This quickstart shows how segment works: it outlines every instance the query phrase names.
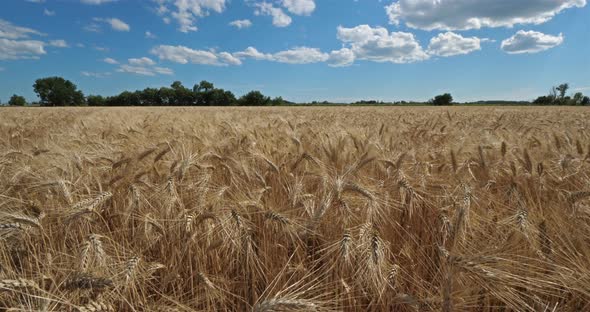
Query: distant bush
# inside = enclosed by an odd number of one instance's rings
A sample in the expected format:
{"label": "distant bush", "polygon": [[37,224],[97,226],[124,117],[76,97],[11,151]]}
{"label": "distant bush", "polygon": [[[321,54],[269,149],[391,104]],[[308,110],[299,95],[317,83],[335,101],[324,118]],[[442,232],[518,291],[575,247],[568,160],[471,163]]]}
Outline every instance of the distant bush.
{"label": "distant bush", "polygon": [[446,93],[444,94],[435,96],[435,97],[428,102],[431,104],[437,106],[441,106],[452,105],[453,99],[452,95],[450,93]]}
{"label": "distant bush", "polygon": [[238,104],[241,106],[268,106],[272,104],[270,97],[265,96],[259,91],[252,91],[243,96],[238,100]]}
{"label": "distant bush", "polygon": [[24,106],[28,103],[26,103],[26,99],[22,96],[16,95],[15,93],[10,99],[8,103],[8,105],[13,106]]}

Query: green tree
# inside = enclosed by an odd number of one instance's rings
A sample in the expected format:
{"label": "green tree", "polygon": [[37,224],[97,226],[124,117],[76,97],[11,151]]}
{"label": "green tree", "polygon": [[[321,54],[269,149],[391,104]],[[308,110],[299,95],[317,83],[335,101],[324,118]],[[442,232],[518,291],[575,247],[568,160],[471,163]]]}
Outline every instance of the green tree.
{"label": "green tree", "polygon": [[24,106],[28,103],[26,103],[26,99],[22,96],[21,96],[14,94],[10,99],[8,103],[8,105],[13,106]]}
{"label": "green tree", "polygon": [[162,98],[160,97],[159,90],[155,88],[147,88],[142,91],[141,90],[140,99],[143,106],[161,106],[162,104]]}
{"label": "green tree", "polygon": [[184,106],[189,105],[193,105],[195,101],[195,97],[192,91],[188,88],[184,87],[180,81],[176,81],[172,83],[171,87],[174,91],[175,97],[174,101],[174,105],[180,105]]}
{"label": "green tree", "polygon": [[229,91],[226,91],[222,89],[213,89],[213,90],[209,92],[208,99],[211,101],[207,104],[213,106],[230,106],[235,105],[236,101],[236,99],[233,93]]}
{"label": "green tree", "polygon": [[562,83],[564,84],[560,84],[558,87],[554,88],[559,92],[559,97],[563,100],[565,97],[566,93],[569,88],[569,84],[567,83]]}
{"label": "green tree", "polygon": [[99,95],[89,95],[88,97],[87,95],[86,101],[88,106],[104,106],[106,105],[106,101],[105,98]]}
{"label": "green tree", "polygon": [[219,94],[214,94],[215,88],[213,83],[204,80],[197,84],[193,85],[193,92],[195,99],[196,105],[201,106],[211,106],[216,105],[215,103],[217,99],[215,97],[219,97]]}
{"label": "green tree", "polygon": [[276,98],[272,99],[271,105],[276,106],[284,105],[285,103],[284,99],[283,98],[279,96],[280,97],[274,97]]}
{"label": "green tree", "polygon": [[452,95],[450,93],[446,93],[444,94],[435,96],[435,97],[428,102],[431,103],[431,104],[437,106],[452,105],[453,99]]}
{"label": "green tree", "polygon": [[200,92],[205,92],[210,91],[214,89],[214,87],[213,83],[203,80],[198,84],[194,85],[193,90],[193,92],[197,93]]}
{"label": "green tree", "polygon": [[175,101],[176,99],[176,95],[174,89],[165,87],[161,87],[158,92],[158,94],[161,100],[163,106],[172,106],[176,105]]}
{"label": "green tree", "polygon": [[550,105],[554,104],[555,100],[551,95],[547,95],[549,96],[541,96],[534,100],[533,103],[533,104],[538,105]]}
{"label": "green tree", "polygon": [[581,102],[581,105],[590,105],[590,97],[586,96],[584,96]]}
{"label": "green tree", "polygon": [[85,102],[83,93],[77,89],[76,85],[71,82],[60,77],[49,77],[36,80],[35,84],[33,86],[35,91],[41,100],[41,106],[72,106],[81,105]]}
{"label": "green tree", "polygon": [[578,92],[573,95],[572,102],[573,105],[581,105],[582,101],[584,97],[584,95],[580,92]]}
{"label": "green tree", "polygon": [[265,96],[259,91],[251,91],[239,99],[238,104],[241,106],[267,106],[271,104],[271,100],[269,97]]}

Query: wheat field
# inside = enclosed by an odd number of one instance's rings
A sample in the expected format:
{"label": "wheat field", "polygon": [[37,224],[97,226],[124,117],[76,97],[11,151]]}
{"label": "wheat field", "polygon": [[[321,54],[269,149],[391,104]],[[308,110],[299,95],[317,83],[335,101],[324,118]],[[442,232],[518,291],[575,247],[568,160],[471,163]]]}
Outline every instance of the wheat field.
{"label": "wheat field", "polygon": [[218,108],[0,108],[0,311],[526,311],[590,311],[590,111],[583,108],[524,108],[502,107],[444,108],[421,107],[405,108],[384,107]]}

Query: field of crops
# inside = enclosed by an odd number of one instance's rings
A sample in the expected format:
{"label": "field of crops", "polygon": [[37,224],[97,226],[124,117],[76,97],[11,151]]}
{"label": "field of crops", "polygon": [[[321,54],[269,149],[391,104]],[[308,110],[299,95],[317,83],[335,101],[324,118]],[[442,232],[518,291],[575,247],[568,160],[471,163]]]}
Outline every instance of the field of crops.
{"label": "field of crops", "polygon": [[0,108],[0,311],[529,311],[590,311],[590,110],[583,108],[536,108],[490,107],[456,108],[409,107],[215,108]]}

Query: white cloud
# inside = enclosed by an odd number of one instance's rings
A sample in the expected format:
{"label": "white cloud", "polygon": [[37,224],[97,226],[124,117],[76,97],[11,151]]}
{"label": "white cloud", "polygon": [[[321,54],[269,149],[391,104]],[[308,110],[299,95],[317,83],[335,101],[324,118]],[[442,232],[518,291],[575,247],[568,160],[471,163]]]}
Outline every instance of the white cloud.
{"label": "white cloud", "polygon": [[234,56],[240,59],[251,58],[257,60],[272,60],[273,56],[270,54],[266,54],[259,52],[256,48],[252,47],[248,47],[243,51],[233,53]]}
{"label": "white cloud", "polygon": [[157,36],[149,31],[146,31],[145,34],[145,38],[152,39],[156,39],[157,37]]}
{"label": "white cloud", "polygon": [[520,30],[514,35],[502,41],[501,46],[502,50],[510,54],[535,53],[547,50],[563,43],[564,37],[561,33],[557,36],[550,35],[534,31],[526,31]]}
{"label": "white cloud", "polygon": [[297,15],[309,15],[314,11],[316,7],[315,2],[314,0],[282,0],[282,5],[290,12]]}
{"label": "white cloud", "polygon": [[324,62],[329,59],[329,55],[320,51],[320,50],[316,48],[302,47],[299,47],[292,49],[278,52],[273,55],[273,60],[277,62],[293,64],[306,64],[311,63]]}
{"label": "white cloud", "polygon": [[304,64],[322,62],[329,60],[329,55],[320,51],[318,48],[298,47],[291,49],[282,51],[272,54],[268,54],[260,52],[255,47],[249,47],[242,51],[233,53],[233,56],[239,59],[249,59],[262,60],[292,64]]}
{"label": "white cloud", "polygon": [[82,71],[81,74],[82,76],[96,78],[105,78],[111,75],[111,73],[109,72],[99,73],[101,72],[94,72]]}
{"label": "white cloud", "polygon": [[132,58],[128,59],[128,63],[131,65],[136,66],[151,66],[155,65],[155,62],[149,58],[147,57],[143,57],[141,58]]}
{"label": "white cloud", "polygon": [[167,75],[171,75],[175,73],[169,68],[161,67],[154,67],[153,70],[155,73],[160,74]]}
{"label": "white cloud", "polygon": [[0,38],[0,60],[6,60],[29,59],[38,59],[40,55],[46,54],[44,47],[45,43],[41,41],[35,40],[15,40]]}
{"label": "white cloud", "polygon": [[46,43],[38,40],[18,40],[21,39],[27,39],[32,35],[43,36],[44,34],[33,29],[14,25],[7,21],[0,19],[0,60],[34,59],[38,59],[40,55],[46,54],[45,47]]}
{"label": "white cloud", "polygon": [[136,66],[124,64],[117,69],[117,72],[128,73],[147,76],[154,76],[158,74],[168,75],[172,75],[173,71],[169,68],[157,67],[150,67]]}
{"label": "white cloud", "polygon": [[130,27],[128,24],[121,20],[117,18],[111,18],[104,20],[104,21],[110,24],[113,30],[120,31],[124,31],[126,32],[130,31]]}
{"label": "white cloud", "polygon": [[0,19],[0,38],[14,39],[18,39],[27,38],[31,35],[43,35],[43,34],[33,29],[14,25],[6,20]]}
{"label": "white cloud", "polygon": [[[99,22],[103,22],[109,24],[113,30],[118,31],[130,32],[130,27],[128,24],[121,20],[117,18],[93,18],[94,21]],[[87,25],[84,29],[88,31],[95,32],[101,32],[101,26],[95,23],[91,24]]]}
{"label": "white cloud", "polygon": [[222,63],[230,65],[241,65],[242,63],[240,59],[227,52],[222,52],[217,55]]}
{"label": "white cloud", "polygon": [[47,16],[55,16],[56,12],[55,14],[55,11],[47,10],[49,9],[44,9],[44,10],[43,14]]}
{"label": "white cloud", "polygon": [[338,27],[337,34],[338,39],[348,45],[354,54],[356,59],[373,61],[378,62],[409,63],[428,59],[429,55],[424,51],[419,43],[415,38],[413,34],[404,32],[390,32],[382,27],[377,27],[373,28],[367,25],[360,25],[352,28]]}
{"label": "white cloud", "polygon": [[105,61],[103,62],[110,64],[119,64],[119,62],[112,58],[108,58],[108,57],[102,60]]}
{"label": "white cloud", "polygon": [[81,3],[86,4],[94,5],[98,5],[106,3],[118,1],[116,0],[81,0]]}
{"label": "white cloud", "polygon": [[204,17],[209,15],[211,11],[218,13],[224,12],[227,0],[154,0],[158,3],[157,13],[164,16],[164,22],[169,24],[169,19],[168,14],[178,22],[180,31],[185,33],[199,29],[194,25],[198,17],[199,18]]}
{"label": "white cloud", "polygon": [[59,40],[53,40],[49,41],[49,45],[52,46],[62,48],[67,48],[68,46],[67,42],[65,40],[61,40],[61,39]]}
{"label": "white cloud", "polygon": [[183,46],[160,45],[160,46],[155,47],[151,50],[151,54],[156,55],[161,60],[165,60],[177,63],[184,64],[188,63],[206,65],[216,65],[220,66],[227,65],[235,65],[240,60],[235,57],[230,57],[229,53],[217,53],[213,51],[200,50],[196,50]]}
{"label": "white cloud", "polygon": [[329,66],[336,67],[343,67],[352,65],[354,63],[355,57],[354,53],[351,49],[347,48],[341,48],[343,49],[332,51],[328,60],[328,62]]}
{"label": "white cloud", "polygon": [[128,59],[128,64],[123,64],[118,67],[117,72],[130,73],[139,75],[150,76],[154,76],[158,74],[167,75],[172,75],[173,71],[169,68],[155,66],[156,64],[154,61],[147,57],[140,58],[132,58]]}
{"label": "white cloud", "polygon": [[582,7],[586,6],[586,0],[435,0],[398,0],[385,7],[390,23],[397,25],[403,20],[408,27],[427,30],[457,30],[478,29],[484,27],[511,27],[517,24],[540,24],[549,20],[561,11],[574,7]]}
{"label": "white cloud", "polygon": [[264,2],[255,4],[257,8],[255,11],[255,15],[263,15],[272,16],[272,22],[274,26],[279,27],[285,27],[290,25],[292,21],[291,17],[284,13],[284,11],[280,8],[274,7],[271,3]]}
{"label": "white cloud", "polygon": [[428,48],[428,53],[434,55],[445,57],[466,54],[470,53],[474,51],[481,50],[481,39],[477,37],[462,37],[461,35],[451,32],[444,33],[441,33],[431,39]]}
{"label": "white cloud", "polygon": [[229,25],[233,26],[239,29],[251,27],[252,26],[252,22],[250,20],[246,19],[242,20],[236,20],[229,23]]}

